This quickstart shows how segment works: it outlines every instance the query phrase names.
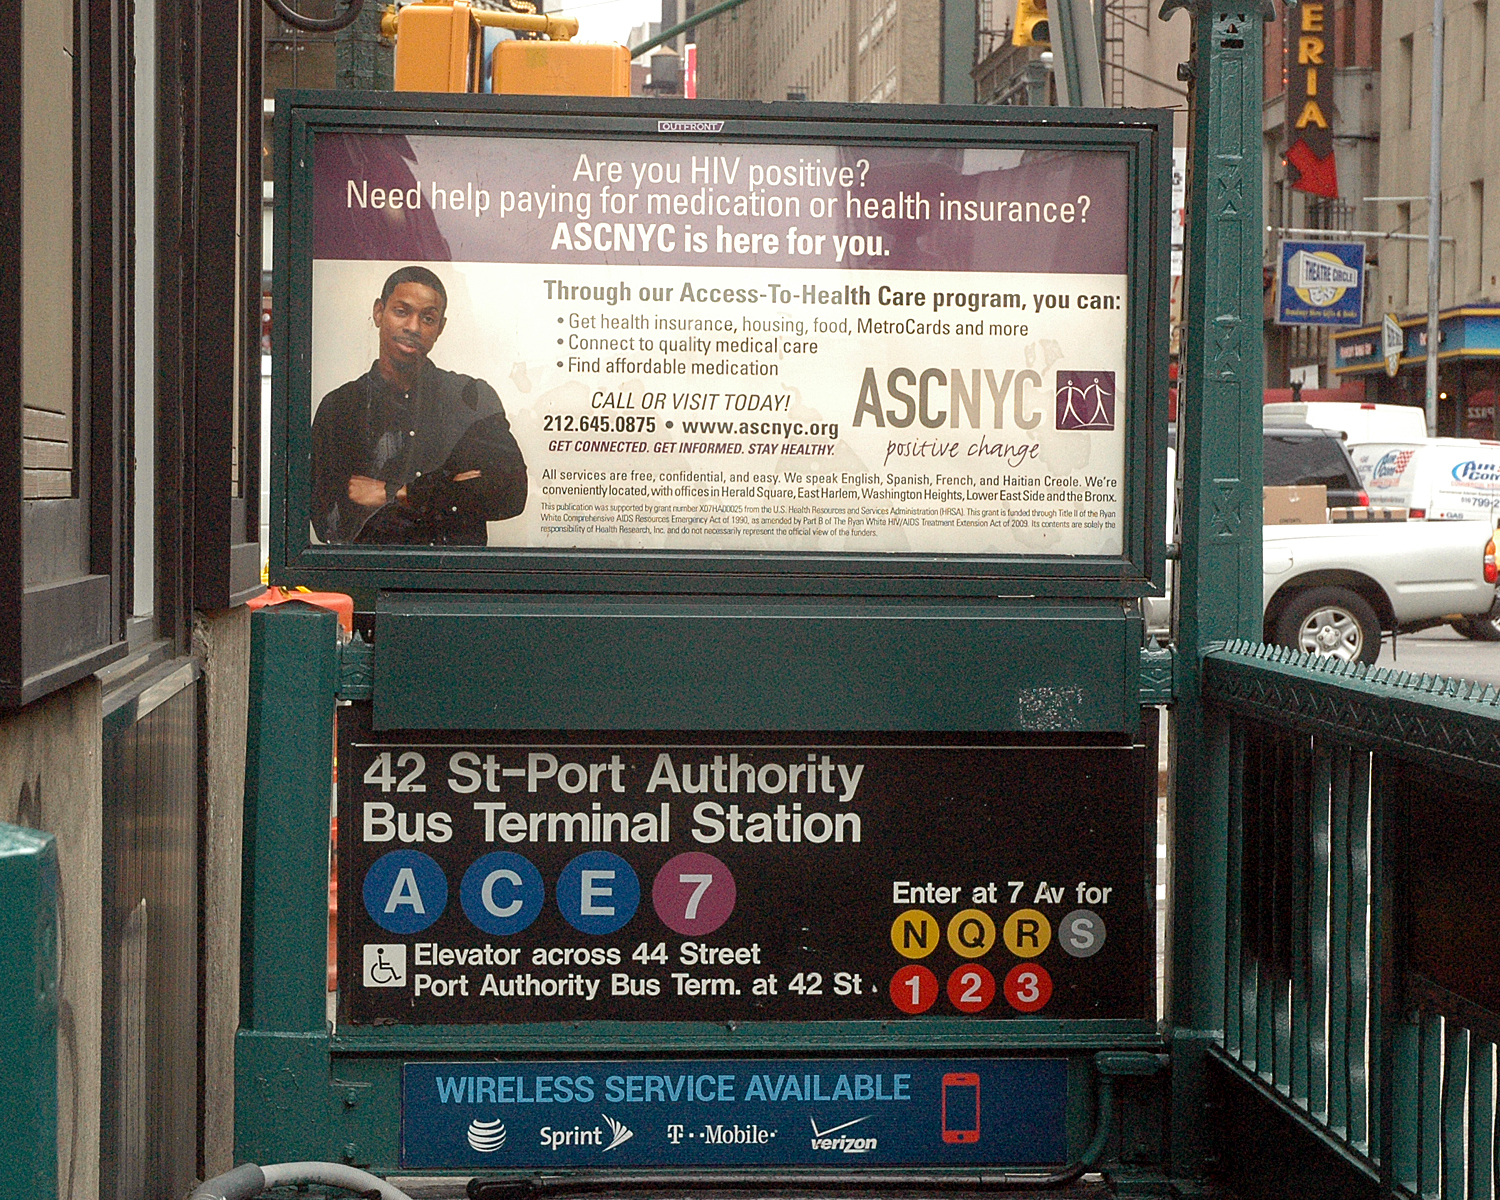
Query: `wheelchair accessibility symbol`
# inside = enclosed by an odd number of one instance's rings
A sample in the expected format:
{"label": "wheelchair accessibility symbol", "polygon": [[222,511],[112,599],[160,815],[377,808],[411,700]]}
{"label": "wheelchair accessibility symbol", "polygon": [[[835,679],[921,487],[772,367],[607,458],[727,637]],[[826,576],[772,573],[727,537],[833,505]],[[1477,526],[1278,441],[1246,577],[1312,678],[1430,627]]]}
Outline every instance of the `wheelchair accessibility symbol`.
{"label": "wheelchair accessibility symbol", "polygon": [[363,947],[364,957],[363,983],[365,987],[401,988],[407,985],[407,946],[403,944],[367,944]]}

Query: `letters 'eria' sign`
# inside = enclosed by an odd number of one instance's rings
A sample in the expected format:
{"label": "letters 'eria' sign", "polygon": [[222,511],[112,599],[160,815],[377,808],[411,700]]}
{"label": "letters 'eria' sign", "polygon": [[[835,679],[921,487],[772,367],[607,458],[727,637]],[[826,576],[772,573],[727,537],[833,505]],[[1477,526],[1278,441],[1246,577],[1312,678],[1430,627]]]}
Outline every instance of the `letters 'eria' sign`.
{"label": "letters 'eria' sign", "polygon": [[1143,371],[1155,299],[1130,217],[1142,176],[1140,147],[1054,130],[916,130],[915,146],[860,142],[831,122],[822,138],[735,137],[752,122],[727,120],[714,135],[664,132],[628,140],[585,129],[464,128],[448,132],[337,127],[302,133],[304,186],[293,189],[287,344],[289,365],[287,548],[294,554],[346,548],[480,547],[536,552],[905,554],[1140,557],[1129,527],[1149,506],[1131,500],[1132,455],[1144,449]]}

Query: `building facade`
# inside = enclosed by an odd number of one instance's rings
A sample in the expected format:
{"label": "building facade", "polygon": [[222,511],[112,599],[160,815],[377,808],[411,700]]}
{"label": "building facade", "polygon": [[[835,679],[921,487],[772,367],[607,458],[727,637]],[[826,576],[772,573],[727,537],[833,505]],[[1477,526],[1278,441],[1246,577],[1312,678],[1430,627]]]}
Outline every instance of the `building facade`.
{"label": "building facade", "polygon": [[1331,70],[1323,73],[1321,108],[1331,122],[1339,198],[1327,199],[1291,187],[1295,174],[1285,164],[1288,66],[1299,54],[1304,9],[1277,3],[1275,19],[1267,25],[1264,44],[1263,187],[1267,231],[1263,263],[1266,292],[1266,386],[1281,389],[1295,383],[1312,388],[1335,386],[1332,330],[1323,327],[1279,325],[1274,320],[1280,241],[1284,238],[1321,240],[1325,230],[1329,239],[1366,242],[1366,306],[1372,313],[1378,305],[1377,297],[1393,256],[1405,255],[1400,241],[1349,237],[1349,231],[1390,231],[1389,211],[1365,198],[1380,195],[1380,164],[1383,157],[1381,0],[1326,0],[1314,16],[1324,48],[1319,52]]}
{"label": "building facade", "polygon": [[0,365],[0,821],[55,834],[59,863],[58,1194],[68,1200],[185,1195],[196,1179],[233,1165],[233,1044],[238,998],[239,825],[243,786],[250,598],[261,591],[259,528],[261,3],[257,0],[139,0],[132,6],[85,0],[30,0],[0,34],[0,273],[14,288],[0,321],[9,350]]}
{"label": "building facade", "polygon": [[[1162,21],[1153,6],[1117,0],[1105,0],[1095,11],[1095,39],[1099,48],[1102,91],[1107,107],[1174,109],[1174,145],[1186,145],[1186,87],[1177,77],[1177,66],[1187,60],[1189,49],[1189,23],[1184,18]],[[979,33],[974,74],[978,103],[1023,104],[1035,102],[1025,87],[1028,62],[1051,66],[1051,47],[1013,45],[1013,34],[1016,11],[1015,0],[979,0]],[[1049,80],[1044,103],[1056,103],[1056,84]]]}
{"label": "building facade", "polygon": [[938,0],[799,0],[795,3],[744,5],[700,25],[697,30],[699,96],[703,98],[864,102],[937,103],[941,92],[941,6]]}
{"label": "building facade", "polygon": [[[1500,385],[1500,222],[1496,217],[1496,198],[1500,193],[1500,55],[1486,0],[1467,0],[1446,5],[1441,118],[1441,245],[1438,433],[1495,438],[1497,389]],[[1338,335],[1338,377],[1362,385],[1368,399],[1418,404],[1425,401],[1427,275],[1433,60],[1431,7],[1411,0],[1384,0],[1380,40],[1385,66],[1381,79],[1378,195],[1393,198],[1379,204],[1379,228],[1423,236],[1385,247],[1368,328]],[[1372,361],[1357,352],[1372,339],[1378,344],[1381,316],[1393,313],[1404,331],[1405,346],[1395,377],[1387,375],[1381,356]]]}

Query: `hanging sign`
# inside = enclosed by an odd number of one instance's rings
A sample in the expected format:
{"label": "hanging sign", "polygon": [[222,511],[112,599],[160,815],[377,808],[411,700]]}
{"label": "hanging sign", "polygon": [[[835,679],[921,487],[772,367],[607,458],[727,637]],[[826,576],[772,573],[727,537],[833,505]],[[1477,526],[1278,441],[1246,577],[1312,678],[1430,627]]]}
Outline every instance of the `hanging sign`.
{"label": "hanging sign", "polygon": [[1394,378],[1399,372],[1400,360],[1405,350],[1405,333],[1394,314],[1386,313],[1382,322],[1382,349],[1387,377]]}
{"label": "hanging sign", "polygon": [[1285,325],[1356,326],[1362,323],[1364,288],[1364,243],[1282,240],[1280,251],[1276,322]]}
{"label": "hanging sign", "polygon": [[1326,4],[1321,0],[1285,5],[1286,47],[1285,51],[1286,91],[1285,155],[1291,188],[1335,200],[1339,194],[1332,125],[1332,35],[1327,26]]}

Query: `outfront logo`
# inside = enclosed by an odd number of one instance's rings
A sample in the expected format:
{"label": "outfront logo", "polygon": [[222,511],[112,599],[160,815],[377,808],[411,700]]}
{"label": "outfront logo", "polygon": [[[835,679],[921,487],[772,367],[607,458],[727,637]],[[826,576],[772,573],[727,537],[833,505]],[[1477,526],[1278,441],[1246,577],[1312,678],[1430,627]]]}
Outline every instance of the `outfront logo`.
{"label": "outfront logo", "polygon": [[1056,372],[1056,429],[1061,430],[1113,430],[1115,426],[1115,373],[1111,371],[1060,371]]}
{"label": "outfront logo", "polygon": [[878,1148],[878,1139],[874,1137],[861,1137],[845,1135],[841,1132],[870,1119],[868,1115],[821,1131],[815,1119],[809,1118],[812,1129],[811,1147],[815,1150],[821,1150],[839,1152],[846,1154],[860,1154],[867,1153]]}
{"label": "outfront logo", "polygon": [[504,1146],[506,1139],[506,1128],[499,1118],[492,1121],[484,1122],[476,1119],[469,1124],[467,1131],[467,1142],[477,1152],[487,1154],[496,1152]]}

